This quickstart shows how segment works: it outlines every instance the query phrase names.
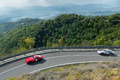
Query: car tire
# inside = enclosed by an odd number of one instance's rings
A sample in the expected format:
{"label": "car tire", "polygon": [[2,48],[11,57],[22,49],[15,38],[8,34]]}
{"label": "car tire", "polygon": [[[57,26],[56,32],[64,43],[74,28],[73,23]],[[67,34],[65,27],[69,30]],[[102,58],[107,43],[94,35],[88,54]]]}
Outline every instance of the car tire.
{"label": "car tire", "polygon": [[31,64],[32,62],[31,61],[26,64]]}
{"label": "car tire", "polygon": [[108,55],[113,56],[113,54],[111,53]]}
{"label": "car tire", "polygon": [[38,59],[38,61],[41,61],[43,59]]}
{"label": "car tire", "polygon": [[104,55],[104,53],[101,53],[101,55]]}

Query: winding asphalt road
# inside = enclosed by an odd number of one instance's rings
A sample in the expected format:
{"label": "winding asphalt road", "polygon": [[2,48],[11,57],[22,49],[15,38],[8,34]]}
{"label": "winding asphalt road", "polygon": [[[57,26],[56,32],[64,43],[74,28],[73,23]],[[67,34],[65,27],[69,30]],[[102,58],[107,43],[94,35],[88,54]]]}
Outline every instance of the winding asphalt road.
{"label": "winding asphalt road", "polygon": [[76,51],[72,52],[60,52],[45,54],[43,54],[44,58],[42,61],[37,62],[30,65],[28,65],[24,62],[25,58],[23,58],[19,60],[13,61],[15,62],[8,63],[4,65],[0,66],[0,80],[5,80],[6,78],[19,76],[27,74],[31,74],[43,69],[45,69],[51,67],[63,65],[68,64],[78,63],[87,62],[91,62],[106,61],[112,61],[119,60],[120,58],[120,51],[115,51],[115,54],[117,55],[113,56],[102,56],[97,54],[97,52],[91,52],[93,51],[87,52],[81,52]]}

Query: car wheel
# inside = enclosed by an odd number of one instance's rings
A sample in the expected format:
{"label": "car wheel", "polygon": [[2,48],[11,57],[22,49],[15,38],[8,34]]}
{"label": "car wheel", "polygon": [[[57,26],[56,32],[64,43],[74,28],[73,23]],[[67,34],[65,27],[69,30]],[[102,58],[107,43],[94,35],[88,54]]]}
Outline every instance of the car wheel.
{"label": "car wheel", "polygon": [[31,64],[32,62],[31,61],[26,64]]}
{"label": "car wheel", "polygon": [[43,59],[38,59],[38,61],[41,61]]}
{"label": "car wheel", "polygon": [[101,55],[104,55],[104,53],[101,53]]}
{"label": "car wheel", "polygon": [[113,56],[113,54],[111,53],[108,55]]}

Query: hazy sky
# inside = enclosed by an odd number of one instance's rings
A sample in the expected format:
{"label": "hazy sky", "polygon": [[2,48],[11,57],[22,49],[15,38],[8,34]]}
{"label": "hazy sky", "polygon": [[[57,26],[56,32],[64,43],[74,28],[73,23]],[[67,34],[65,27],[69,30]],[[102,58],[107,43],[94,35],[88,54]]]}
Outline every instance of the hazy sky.
{"label": "hazy sky", "polygon": [[80,4],[80,5],[83,4],[96,4],[94,3],[103,4],[108,4],[117,5],[120,3],[116,2],[119,0],[0,0],[0,7],[17,7],[32,6],[46,6],[57,5],[67,3]]}

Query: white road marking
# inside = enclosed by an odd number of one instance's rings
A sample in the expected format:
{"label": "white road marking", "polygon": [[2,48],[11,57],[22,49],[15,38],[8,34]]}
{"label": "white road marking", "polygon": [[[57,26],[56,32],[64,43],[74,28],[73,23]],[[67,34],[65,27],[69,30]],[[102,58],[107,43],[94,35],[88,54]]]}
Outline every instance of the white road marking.
{"label": "white road marking", "polygon": [[1,73],[0,74],[1,75],[5,73],[15,69],[23,66],[27,64],[23,64],[18,66],[17,66],[8,70],[5,71]]}
{"label": "white road marking", "polygon": [[56,65],[43,68],[36,70],[33,71],[27,74],[32,74],[42,70],[54,67],[66,65],[73,64],[82,63],[86,63],[99,62],[114,62],[112,61],[84,61],[80,62],[74,62],[61,64]]}
{"label": "white road marking", "polygon": [[89,56],[93,57],[91,56],[100,56],[98,55],[66,55],[64,56],[58,56],[45,58],[46,60],[55,58],[59,58],[68,57],[81,56],[87,56],[85,57]]}
{"label": "white road marking", "polygon": [[[48,60],[49,59],[60,58],[67,57],[80,56],[89,56],[87,57],[92,56],[90,57],[95,56],[100,56],[98,55],[67,55],[63,56],[58,56],[45,58],[44,59]],[[1,75],[15,69],[23,66],[27,64],[22,64],[20,65],[15,67],[7,70],[1,73],[0,74]],[[53,67],[55,66],[52,66],[48,67],[40,69],[41,70],[46,69],[52,67]],[[64,65],[66,64],[60,64],[58,65],[54,65],[57,66]],[[96,61],[86,61],[89,62],[98,62]],[[82,62],[73,62],[76,63],[84,63]],[[66,65],[69,64],[73,64],[71,63],[67,63]]]}

